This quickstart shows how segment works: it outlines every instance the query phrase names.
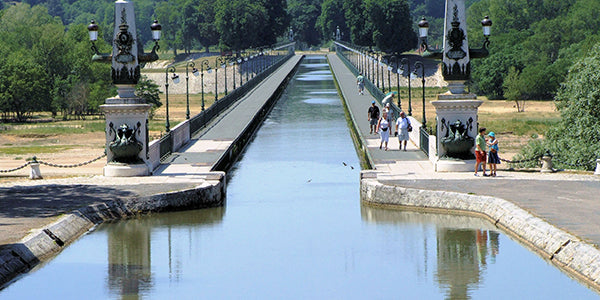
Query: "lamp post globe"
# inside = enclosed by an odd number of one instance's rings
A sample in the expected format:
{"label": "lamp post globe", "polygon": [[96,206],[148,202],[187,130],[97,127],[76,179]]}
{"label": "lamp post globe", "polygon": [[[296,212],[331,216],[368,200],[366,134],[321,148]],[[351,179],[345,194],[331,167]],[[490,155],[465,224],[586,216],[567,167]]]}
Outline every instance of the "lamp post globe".
{"label": "lamp post globe", "polygon": [[421,41],[421,46],[423,49],[423,51],[426,51],[428,47],[427,44],[427,39],[429,27],[429,23],[426,19],[424,16],[418,24],[419,30],[419,34]]}

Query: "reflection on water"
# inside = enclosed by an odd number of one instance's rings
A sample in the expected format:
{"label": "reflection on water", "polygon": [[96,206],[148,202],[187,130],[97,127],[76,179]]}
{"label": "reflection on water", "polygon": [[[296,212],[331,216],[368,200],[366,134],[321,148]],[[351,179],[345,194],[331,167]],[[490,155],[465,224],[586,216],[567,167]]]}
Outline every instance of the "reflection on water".
{"label": "reflection on water", "polygon": [[331,77],[323,57],[310,57],[301,64],[298,72],[244,154],[228,175],[227,207],[153,215],[101,226],[92,234],[86,235],[45,266],[39,268],[0,293],[1,299],[80,299],[82,294],[91,299],[377,299],[451,299],[596,298],[595,294],[570,279],[553,267],[497,231],[489,222],[475,218],[381,209],[360,205],[358,158],[354,149],[334,83],[330,80],[322,81],[322,77]]}
{"label": "reflection on water", "polygon": [[463,216],[432,214],[411,211],[379,209],[366,206],[361,206],[361,213],[364,220],[377,223],[390,223],[398,225],[407,224],[434,224],[435,228],[437,267],[435,277],[441,288],[445,290],[446,297],[450,299],[470,299],[469,291],[478,289],[482,273],[486,268],[488,258],[493,264],[500,250],[499,245],[499,234],[490,223],[482,219]]}
{"label": "reflection on water", "polygon": [[193,241],[193,235],[191,229],[221,222],[226,208],[219,207],[204,210],[174,213],[159,214],[152,217],[145,217],[138,220],[130,220],[117,222],[108,226],[103,226],[101,230],[108,236],[108,285],[111,295],[130,296],[143,295],[146,291],[151,291],[154,285],[152,274],[151,243],[153,233],[167,230],[169,278],[174,279],[179,279],[180,269],[184,262],[177,257],[172,257],[172,229],[188,229],[189,235],[187,241],[191,248]]}

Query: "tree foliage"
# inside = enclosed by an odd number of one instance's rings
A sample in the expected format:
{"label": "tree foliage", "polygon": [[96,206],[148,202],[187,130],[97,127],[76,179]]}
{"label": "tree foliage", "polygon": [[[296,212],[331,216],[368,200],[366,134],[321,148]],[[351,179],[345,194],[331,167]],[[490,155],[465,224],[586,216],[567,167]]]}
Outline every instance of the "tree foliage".
{"label": "tree foliage", "polygon": [[546,145],[551,152],[560,155],[560,159],[572,164],[587,164],[586,169],[591,170],[595,165],[595,160],[600,157],[600,114],[600,67],[600,44],[597,44],[588,56],[577,61],[570,69],[566,80],[557,93],[556,100],[557,107],[561,113],[561,120],[557,126],[551,128],[546,137]]}
{"label": "tree foliage", "polygon": [[[310,46],[321,44],[322,37],[316,25],[318,17],[321,11],[321,0],[290,0],[288,3],[288,10],[291,20],[291,25],[297,40]],[[329,39],[329,36],[325,37]]]}
{"label": "tree foliage", "polygon": [[406,0],[366,0],[366,7],[369,15],[373,30],[372,34],[375,45],[381,50],[388,53],[401,53],[415,48],[417,44],[417,38],[416,34],[412,28],[413,24],[410,17],[409,6]]}
{"label": "tree foliage", "polygon": [[[66,31],[60,19],[50,16],[44,6],[30,6],[22,2],[4,10],[0,18],[0,55],[2,59],[0,70],[3,80],[0,86],[0,109],[5,119],[13,119],[22,122],[34,112],[43,111],[50,111],[54,113],[58,111],[80,116],[98,110],[98,103],[90,102],[92,90],[105,91],[94,95],[100,94],[105,98],[111,90],[106,81],[102,82],[102,76],[90,75],[98,71],[89,61],[90,53],[85,26],[75,27],[70,31]],[[110,77],[110,72],[104,68],[104,77]]]}
{"label": "tree foliage", "polygon": [[[598,18],[600,14],[600,2],[592,0],[571,0],[559,1],[537,0],[483,0],[473,4],[468,11],[470,29],[481,28],[477,25],[483,15],[489,15],[494,22],[490,57],[474,64],[472,76],[475,91],[491,98],[501,99],[508,98],[502,87],[512,86],[510,96],[526,100],[533,99],[552,99],[556,94],[570,67],[577,58],[585,54],[596,42],[600,41],[600,24]],[[504,84],[504,80],[509,78],[509,71],[512,66],[519,74],[519,89],[515,89],[516,83]]]}

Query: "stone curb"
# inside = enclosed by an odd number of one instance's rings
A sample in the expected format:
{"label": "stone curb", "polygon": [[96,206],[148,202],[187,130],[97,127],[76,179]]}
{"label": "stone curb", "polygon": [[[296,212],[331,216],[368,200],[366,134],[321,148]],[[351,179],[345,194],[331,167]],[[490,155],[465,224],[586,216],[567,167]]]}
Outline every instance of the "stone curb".
{"label": "stone curb", "polygon": [[4,246],[0,250],[0,289],[4,288],[20,275],[27,272],[43,261],[53,257],[82,235],[97,225],[106,221],[124,219],[132,216],[154,212],[159,212],[222,206],[225,202],[226,177],[224,172],[212,172],[204,181],[194,188],[178,191],[111,201],[92,205],[81,208],[65,215],[53,223],[36,230],[17,243]]}
{"label": "stone curb", "polygon": [[508,201],[494,197],[463,194],[454,192],[422,190],[382,184],[374,178],[361,179],[360,193],[362,202],[369,204],[380,205],[401,206],[419,209],[471,215],[475,215],[487,219],[494,225],[517,238],[543,257],[591,287],[600,292],[600,251],[593,246],[533,215],[514,204]]}

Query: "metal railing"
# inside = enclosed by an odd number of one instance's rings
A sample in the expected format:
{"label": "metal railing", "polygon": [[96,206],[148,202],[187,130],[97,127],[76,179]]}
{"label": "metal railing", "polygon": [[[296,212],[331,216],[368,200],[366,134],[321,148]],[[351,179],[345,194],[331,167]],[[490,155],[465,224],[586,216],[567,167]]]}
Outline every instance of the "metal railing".
{"label": "metal railing", "polygon": [[[272,63],[271,65],[238,88],[234,90],[227,95],[217,101],[212,105],[189,120],[190,128],[190,138],[199,130],[203,128],[216,117],[254,88],[267,77],[270,75],[294,55],[290,53],[286,55],[277,56],[270,60]],[[160,157],[162,161],[174,151],[173,146],[173,141],[171,135],[171,131],[160,139]]]}
{"label": "metal railing", "polygon": [[420,128],[420,148],[428,157],[429,155],[429,132],[428,132],[426,127],[422,126]]}

